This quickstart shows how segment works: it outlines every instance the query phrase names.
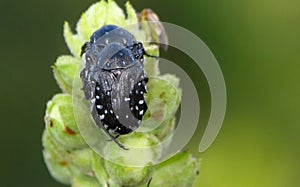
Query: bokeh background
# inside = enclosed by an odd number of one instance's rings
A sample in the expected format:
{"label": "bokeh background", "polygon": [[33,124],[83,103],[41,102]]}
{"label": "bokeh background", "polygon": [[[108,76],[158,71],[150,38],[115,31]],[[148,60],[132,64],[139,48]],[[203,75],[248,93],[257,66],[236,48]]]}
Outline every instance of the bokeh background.
{"label": "bokeh background", "polygon": [[[148,6],[160,15],[161,20],[179,25],[188,29],[200,37],[209,47],[216,57],[223,71],[227,87],[228,101],[226,116],[221,132],[214,143],[206,152],[197,155],[202,157],[201,171],[197,180],[197,187],[295,187],[300,186],[300,86],[300,0],[253,0],[249,1],[229,0],[197,0],[192,1],[156,0],[132,0],[131,2],[138,12]],[[60,92],[52,75],[51,66],[59,54],[69,54],[62,35],[62,25],[66,19],[74,27],[82,12],[96,0],[56,0],[46,1],[30,0],[24,1],[0,0],[0,48],[1,58],[0,67],[1,95],[0,154],[0,187],[31,186],[55,187],[62,186],[51,178],[44,164],[42,156],[41,135],[44,127],[43,119],[46,102],[56,93]],[[161,55],[174,60],[190,73],[197,86],[200,95],[202,114],[198,131],[189,147],[195,154],[208,117],[210,106],[210,96],[205,78],[185,56],[171,50]],[[116,0],[118,4],[124,7],[125,1]]]}

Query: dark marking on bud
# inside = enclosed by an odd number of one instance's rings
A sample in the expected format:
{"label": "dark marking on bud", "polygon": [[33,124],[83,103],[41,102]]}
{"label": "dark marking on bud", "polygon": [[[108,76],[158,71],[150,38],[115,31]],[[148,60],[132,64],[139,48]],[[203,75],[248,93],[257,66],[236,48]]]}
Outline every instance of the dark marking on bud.
{"label": "dark marking on bud", "polygon": [[60,161],[59,164],[59,165],[64,167],[67,166],[68,166],[68,162],[64,161]]}
{"label": "dark marking on bud", "polygon": [[67,126],[65,126],[65,132],[70,135],[75,135],[76,133],[76,132],[72,130],[72,129]]}
{"label": "dark marking on bud", "polygon": [[158,96],[161,98],[163,98],[165,96],[165,92],[163,92]]}
{"label": "dark marking on bud", "polygon": [[49,126],[52,127],[53,127],[53,122],[50,118],[49,122]]}

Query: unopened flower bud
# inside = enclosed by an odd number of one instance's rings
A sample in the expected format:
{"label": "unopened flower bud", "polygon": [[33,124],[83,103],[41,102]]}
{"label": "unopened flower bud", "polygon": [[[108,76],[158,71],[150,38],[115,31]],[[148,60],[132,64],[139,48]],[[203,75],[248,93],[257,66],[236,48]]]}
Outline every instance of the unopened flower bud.
{"label": "unopened flower bud", "polygon": [[46,115],[45,116],[46,127],[50,135],[56,141],[67,149],[71,149],[82,148],[87,146],[84,140],[80,134],[75,121],[73,111],[72,100],[71,95],[67,94],[58,94],[53,97],[53,99],[47,103]]}

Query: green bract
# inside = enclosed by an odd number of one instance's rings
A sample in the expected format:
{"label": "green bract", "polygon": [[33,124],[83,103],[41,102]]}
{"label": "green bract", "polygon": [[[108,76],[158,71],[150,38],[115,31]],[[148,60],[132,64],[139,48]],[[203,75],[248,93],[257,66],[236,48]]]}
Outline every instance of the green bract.
{"label": "green bract", "polygon": [[75,74],[77,70],[78,66],[79,62],[80,64],[80,59],[71,56],[65,55],[59,56],[53,67],[53,69],[54,75],[58,83],[58,84],[63,91],[68,93],[72,93],[72,86]]}
{"label": "green bract", "polygon": [[73,112],[72,99],[71,95],[67,94],[58,94],[53,97],[53,99],[47,103],[46,116],[45,114],[46,129],[49,133],[53,140],[58,142],[62,146],[66,149],[75,149],[82,148],[87,146],[80,134],[76,124]]}
{"label": "green bract", "polygon": [[193,184],[199,172],[198,170],[199,166],[199,160],[196,159],[191,157],[191,155],[187,152],[183,153],[180,153],[176,155],[170,159],[158,165],[153,175],[153,179],[151,182],[151,187],[171,186],[182,187],[189,187],[193,186]]}
{"label": "green bract", "polygon": [[[175,126],[175,114],[180,104],[181,96],[181,91],[179,87],[179,79],[173,75],[160,75],[158,64],[158,59],[145,57],[144,67],[149,77],[149,81],[147,85],[148,91],[146,98],[148,109],[144,116],[140,130],[119,138],[120,142],[131,147],[152,147],[141,151],[150,159],[139,156],[138,152],[131,152],[121,149],[113,142],[107,142],[103,148],[104,154],[118,161],[117,163],[106,160],[89,147],[78,128],[76,121],[76,117],[86,118],[90,112],[81,107],[75,115],[74,110],[74,100],[79,101],[79,105],[86,106],[80,91],[81,87],[73,83],[78,73],[81,61],[80,53],[82,44],[87,41],[94,31],[107,24],[112,24],[120,26],[126,29],[134,35],[138,41],[157,41],[161,38],[167,38],[156,34],[155,24],[146,24],[147,19],[143,13],[139,18],[130,3],[126,2],[126,17],[123,10],[112,0],[98,2],[91,6],[81,17],[76,26],[76,34],[72,33],[68,21],[64,25],[64,37],[72,55],[63,55],[58,57],[53,67],[54,76],[63,92],[54,96],[47,104],[45,119],[46,126],[42,139],[44,148],[43,153],[45,162],[51,175],[59,182],[77,187],[112,187],[133,186],[146,187],[150,180],[150,186],[181,187],[188,187],[193,185],[199,168],[199,160],[192,157],[189,152],[179,153],[165,162],[155,165],[151,162],[145,164],[141,167],[128,166],[128,161],[134,159],[136,163],[141,163],[145,160],[159,160],[163,148],[157,145],[167,137],[171,136]],[[143,43],[147,53],[155,56],[159,56],[159,46],[153,44]],[[95,125],[89,120],[85,120],[86,126]],[[78,90],[79,95],[74,94],[74,90]]]}

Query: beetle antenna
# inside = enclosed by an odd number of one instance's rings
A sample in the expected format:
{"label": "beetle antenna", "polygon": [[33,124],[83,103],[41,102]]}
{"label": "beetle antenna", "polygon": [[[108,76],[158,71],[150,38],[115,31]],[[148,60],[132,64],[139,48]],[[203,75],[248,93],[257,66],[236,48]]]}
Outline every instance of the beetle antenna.
{"label": "beetle antenna", "polygon": [[80,56],[82,56],[87,50],[90,46],[90,42],[86,42],[82,45],[81,50]]}
{"label": "beetle antenna", "polygon": [[151,177],[147,184],[147,187],[149,187],[152,180],[152,177]]}
{"label": "beetle antenna", "polygon": [[143,55],[145,55],[145,56],[158,59],[160,57],[152,55],[148,54],[144,49],[143,51]]}

